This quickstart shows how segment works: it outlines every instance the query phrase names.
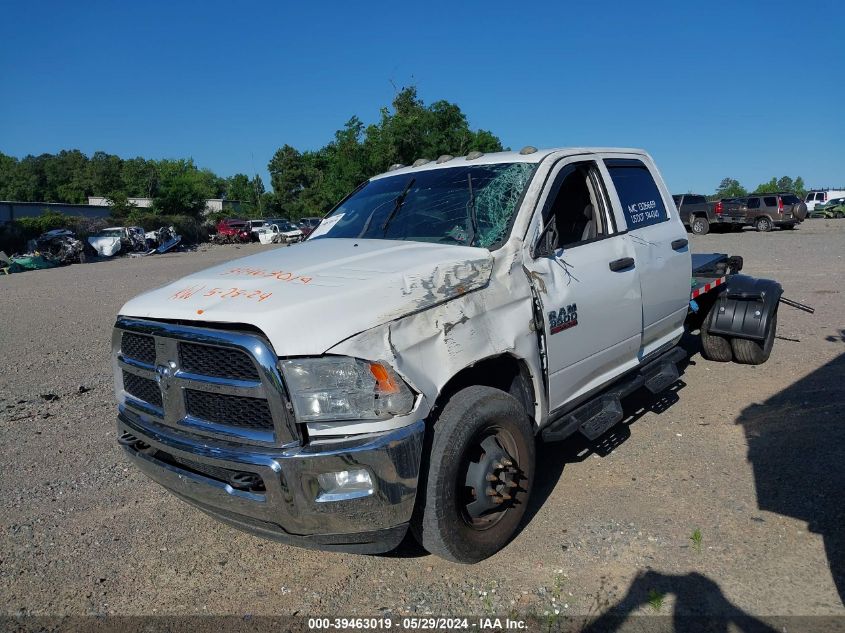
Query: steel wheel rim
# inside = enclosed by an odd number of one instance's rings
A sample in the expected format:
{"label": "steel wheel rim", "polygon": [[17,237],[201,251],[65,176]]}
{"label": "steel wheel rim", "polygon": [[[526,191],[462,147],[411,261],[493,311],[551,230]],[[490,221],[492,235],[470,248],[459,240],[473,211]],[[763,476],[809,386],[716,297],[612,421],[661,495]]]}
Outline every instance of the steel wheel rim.
{"label": "steel wheel rim", "polygon": [[[456,496],[462,520],[470,528],[479,531],[488,530],[499,524],[513,506],[518,493],[525,491],[522,485],[526,478],[519,466],[521,455],[514,435],[507,429],[497,425],[483,429],[476,434],[462,455],[458,478]],[[511,460],[512,466],[501,463],[502,469],[490,469],[489,461],[502,462],[503,456],[495,453],[491,456],[488,450],[491,445],[491,440],[496,443],[506,459]],[[498,503],[484,503],[495,497],[487,494],[491,488],[498,493],[510,494],[510,498]],[[506,475],[498,477],[496,481],[491,481],[486,477],[495,473]],[[516,486],[508,486],[507,481],[515,482]],[[470,481],[475,482],[474,486],[469,485]]]}

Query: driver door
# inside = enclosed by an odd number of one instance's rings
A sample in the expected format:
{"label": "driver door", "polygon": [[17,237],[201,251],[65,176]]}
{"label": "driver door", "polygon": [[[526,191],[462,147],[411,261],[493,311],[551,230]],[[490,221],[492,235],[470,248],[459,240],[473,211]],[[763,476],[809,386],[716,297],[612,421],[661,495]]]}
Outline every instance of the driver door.
{"label": "driver door", "polygon": [[535,237],[527,242],[524,262],[542,307],[549,380],[549,411],[553,412],[606,383],[637,364],[642,330],[642,298],[632,242],[624,231],[618,231],[601,173],[595,161],[562,161],[553,168],[528,234]]}

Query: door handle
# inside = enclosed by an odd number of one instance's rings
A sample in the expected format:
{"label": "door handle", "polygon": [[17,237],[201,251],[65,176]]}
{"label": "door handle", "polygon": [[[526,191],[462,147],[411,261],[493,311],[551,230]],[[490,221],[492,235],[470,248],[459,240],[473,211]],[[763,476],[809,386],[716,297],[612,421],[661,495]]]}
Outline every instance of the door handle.
{"label": "door handle", "polygon": [[630,257],[626,257],[612,261],[609,264],[610,270],[614,272],[624,270],[629,268],[634,267],[635,263],[634,259]]}
{"label": "door handle", "polygon": [[679,239],[671,242],[671,246],[673,250],[680,250],[688,245],[688,239]]}

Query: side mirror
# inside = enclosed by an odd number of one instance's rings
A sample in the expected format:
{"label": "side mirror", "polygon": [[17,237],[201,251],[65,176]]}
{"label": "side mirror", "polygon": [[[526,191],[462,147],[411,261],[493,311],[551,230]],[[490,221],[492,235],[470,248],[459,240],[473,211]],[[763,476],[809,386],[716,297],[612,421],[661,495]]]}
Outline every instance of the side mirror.
{"label": "side mirror", "polygon": [[532,254],[535,259],[540,258],[550,257],[554,256],[558,239],[554,215],[546,223],[534,248]]}

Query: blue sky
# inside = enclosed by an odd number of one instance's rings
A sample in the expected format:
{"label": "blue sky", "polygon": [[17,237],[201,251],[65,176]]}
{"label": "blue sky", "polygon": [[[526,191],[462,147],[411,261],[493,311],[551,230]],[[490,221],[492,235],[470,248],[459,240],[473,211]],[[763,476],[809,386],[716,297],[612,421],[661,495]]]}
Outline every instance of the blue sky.
{"label": "blue sky", "polygon": [[370,123],[391,100],[396,86],[415,84],[426,103],[442,98],[460,104],[472,126],[490,129],[510,147],[590,145],[638,146],[652,153],[672,190],[712,192],[722,177],[732,176],[751,188],[773,176],[803,176],[808,186],[845,185],[845,2],[567,2],[541,3],[453,2],[326,3],[188,2],[0,2],[0,152],[20,156],[76,147],[89,154],[99,149],[126,157],[189,157],[225,176],[238,172],[262,174],[269,189],[266,166],[274,151],[286,142],[301,149],[320,148],[353,113]]}

